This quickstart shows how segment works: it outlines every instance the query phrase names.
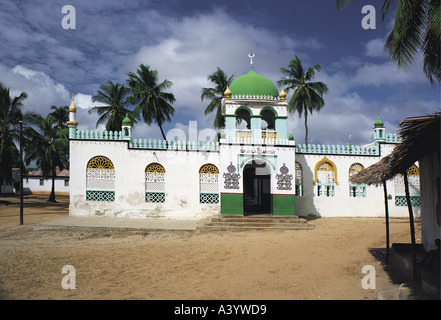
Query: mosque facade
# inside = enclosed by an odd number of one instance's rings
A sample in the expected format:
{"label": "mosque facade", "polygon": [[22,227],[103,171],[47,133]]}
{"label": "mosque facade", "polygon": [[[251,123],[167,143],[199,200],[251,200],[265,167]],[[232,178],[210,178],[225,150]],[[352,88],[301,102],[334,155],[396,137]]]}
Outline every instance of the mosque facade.
{"label": "mosque facade", "polygon": [[[182,219],[200,219],[216,215],[251,215],[341,217],[371,217],[384,216],[384,196],[382,187],[350,184],[349,177],[377,162],[392,151],[401,140],[396,134],[388,133],[379,118],[373,123],[373,142],[365,146],[339,145],[298,144],[287,127],[288,113],[286,95],[283,89],[279,92],[275,85],[267,78],[256,73],[252,64],[249,73],[236,78],[227,89],[222,100],[222,112],[225,117],[225,126],[218,137],[211,141],[166,140],[140,139],[132,136],[132,124],[128,118],[124,119],[121,132],[89,130],[78,130],[76,119],[77,110],[73,98],[69,110],[70,176],[70,216],[106,216],[126,218],[141,218],[148,217]],[[404,217],[408,216],[402,176],[397,176],[387,183],[389,212],[392,217]],[[416,216],[420,214],[418,165],[414,164],[409,172],[411,198]],[[245,128],[237,126],[240,121],[247,124]]]}

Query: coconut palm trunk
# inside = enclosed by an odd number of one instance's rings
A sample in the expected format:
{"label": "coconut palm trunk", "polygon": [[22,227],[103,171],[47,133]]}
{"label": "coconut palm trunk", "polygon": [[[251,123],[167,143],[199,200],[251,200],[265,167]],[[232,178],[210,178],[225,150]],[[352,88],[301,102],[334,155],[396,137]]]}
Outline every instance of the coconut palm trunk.
{"label": "coconut palm trunk", "polygon": [[308,114],[306,110],[305,111],[304,119],[305,127],[305,145],[307,145],[308,141],[308,128],[307,121],[308,117],[307,114]]}
{"label": "coconut palm trunk", "polygon": [[50,193],[48,201],[51,202],[56,202],[55,195],[55,181],[56,173],[56,169],[53,169],[52,172],[52,180],[51,193]]}

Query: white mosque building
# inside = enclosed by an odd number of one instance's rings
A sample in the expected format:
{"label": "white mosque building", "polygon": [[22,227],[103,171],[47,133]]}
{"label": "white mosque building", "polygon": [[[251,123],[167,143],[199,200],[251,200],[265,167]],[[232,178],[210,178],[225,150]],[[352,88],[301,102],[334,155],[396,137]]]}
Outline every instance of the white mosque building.
{"label": "white mosque building", "polygon": [[[126,218],[152,217],[182,219],[200,219],[216,215],[250,215],[342,217],[371,217],[384,216],[384,196],[382,187],[354,185],[349,182],[350,176],[377,162],[389,153],[401,139],[395,134],[387,133],[380,118],[373,123],[373,142],[366,146],[297,144],[287,126],[288,111],[285,91],[279,91],[272,81],[256,73],[252,64],[250,72],[235,79],[225,93],[222,102],[222,111],[226,119],[226,126],[215,141],[156,140],[132,136],[132,128],[129,118],[124,119],[121,132],[113,132],[77,129],[76,110],[73,97],[69,110],[70,168],[70,216],[106,216]],[[390,217],[408,217],[402,177],[398,176],[387,183]],[[415,214],[419,216],[419,171],[416,163],[409,171],[411,197]],[[246,129],[238,128],[238,118],[246,122]],[[262,129],[263,120],[268,125]]]}

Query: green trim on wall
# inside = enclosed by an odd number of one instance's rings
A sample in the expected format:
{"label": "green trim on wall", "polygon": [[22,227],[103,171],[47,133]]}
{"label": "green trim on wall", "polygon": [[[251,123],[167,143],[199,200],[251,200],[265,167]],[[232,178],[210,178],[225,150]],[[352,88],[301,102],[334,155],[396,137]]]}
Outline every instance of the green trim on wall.
{"label": "green trim on wall", "polygon": [[[271,215],[278,216],[295,216],[295,201],[296,203],[295,195],[289,195],[271,194]],[[221,193],[221,214],[230,215],[244,215],[243,208],[243,194]]]}
{"label": "green trim on wall", "polygon": [[288,195],[272,194],[272,215],[277,216],[295,216],[295,204],[296,200],[295,195]]}
{"label": "green trim on wall", "polygon": [[221,193],[221,214],[236,215],[243,215],[243,194]]}

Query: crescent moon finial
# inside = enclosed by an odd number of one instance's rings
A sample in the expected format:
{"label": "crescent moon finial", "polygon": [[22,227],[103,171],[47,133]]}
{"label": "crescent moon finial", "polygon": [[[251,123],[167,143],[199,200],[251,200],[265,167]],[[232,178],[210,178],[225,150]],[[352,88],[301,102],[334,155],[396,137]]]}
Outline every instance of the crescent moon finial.
{"label": "crescent moon finial", "polygon": [[249,53],[249,55],[248,55],[251,60],[251,66],[253,66],[253,59],[255,56],[255,54],[253,53]]}

